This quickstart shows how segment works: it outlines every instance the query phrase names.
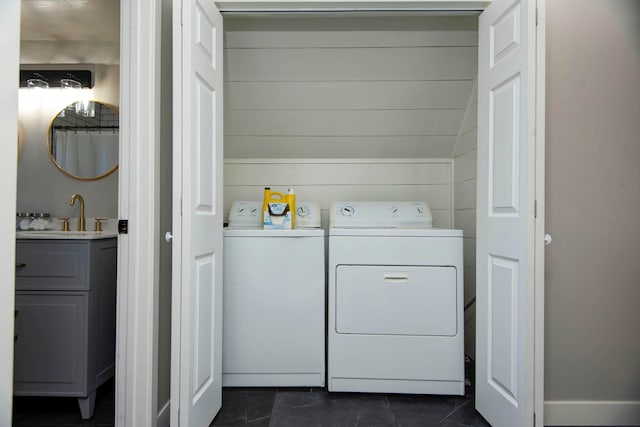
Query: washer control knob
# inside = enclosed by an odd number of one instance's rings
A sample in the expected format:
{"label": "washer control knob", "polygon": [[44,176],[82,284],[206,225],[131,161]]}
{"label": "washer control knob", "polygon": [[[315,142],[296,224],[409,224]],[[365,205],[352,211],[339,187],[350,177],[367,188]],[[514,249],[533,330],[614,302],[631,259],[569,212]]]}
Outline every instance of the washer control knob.
{"label": "washer control knob", "polygon": [[298,216],[303,217],[307,216],[310,212],[309,208],[306,205],[302,205],[298,207],[296,211]]}
{"label": "washer control knob", "polygon": [[342,207],[340,213],[344,216],[350,216],[354,215],[355,211],[355,210],[352,206],[348,205]]}
{"label": "washer control knob", "polygon": [[418,214],[422,214],[424,213],[424,209],[422,207],[418,207],[417,210]]}
{"label": "washer control knob", "polygon": [[396,207],[392,207],[391,210],[392,214],[397,214],[398,212],[398,208]]}

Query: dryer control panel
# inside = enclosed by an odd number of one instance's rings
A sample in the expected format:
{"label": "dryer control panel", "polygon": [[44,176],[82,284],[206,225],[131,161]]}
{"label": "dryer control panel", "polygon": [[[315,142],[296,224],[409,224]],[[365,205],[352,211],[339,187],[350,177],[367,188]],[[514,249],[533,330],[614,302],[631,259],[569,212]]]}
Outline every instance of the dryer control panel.
{"label": "dryer control panel", "polygon": [[387,202],[369,201],[334,201],[331,210],[330,226],[337,228],[431,228],[433,223],[431,211],[426,202],[397,202],[391,201]]}

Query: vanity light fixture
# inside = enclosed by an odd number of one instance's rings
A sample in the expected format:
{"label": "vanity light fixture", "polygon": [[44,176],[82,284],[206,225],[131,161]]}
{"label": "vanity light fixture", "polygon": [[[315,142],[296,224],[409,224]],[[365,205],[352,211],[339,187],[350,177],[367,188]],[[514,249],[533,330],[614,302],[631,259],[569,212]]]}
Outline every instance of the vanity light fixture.
{"label": "vanity light fixture", "polygon": [[61,79],[60,82],[60,87],[63,89],[80,89],[82,88],[82,84],[78,81],[73,79]]}
{"label": "vanity light fixture", "polygon": [[93,84],[92,71],[88,70],[62,70],[32,69],[20,69],[20,87],[60,88],[71,89],[92,88]]}
{"label": "vanity light fixture", "polygon": [[27,79],[27,87],[30,89],[45,89],[49,87],[49,86],[48,82],[42,79],[38,78]]}

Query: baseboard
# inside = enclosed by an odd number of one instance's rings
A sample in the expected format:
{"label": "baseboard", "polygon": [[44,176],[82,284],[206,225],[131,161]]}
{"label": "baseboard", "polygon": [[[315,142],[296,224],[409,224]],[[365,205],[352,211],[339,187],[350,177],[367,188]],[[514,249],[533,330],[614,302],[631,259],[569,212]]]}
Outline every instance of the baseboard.
{"label": "baseboard", "polygon": [[167,401],[166,403],[159,412],[157,418],[157,422],[156,426],[159,427],[169,427],[170,425],[170,401]]}
{"label": "baseboard", "polygon": [[544,426],[640,426],[640,401],[545,401],[544,406]]}

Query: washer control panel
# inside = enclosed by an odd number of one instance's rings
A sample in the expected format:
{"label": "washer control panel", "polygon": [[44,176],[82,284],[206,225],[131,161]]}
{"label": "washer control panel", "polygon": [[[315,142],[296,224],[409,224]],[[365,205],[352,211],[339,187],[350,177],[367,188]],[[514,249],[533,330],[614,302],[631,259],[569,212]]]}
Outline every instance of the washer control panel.
{"label": "washer control panel", "polygon": [[426,202],[397,202],[393,201],[385,202],[361,201],[334,201],[331,210],[330,226],[338,228],[431,228],[433,224],[431,212]]}
{"label": "washer control panel", "polygon": [[257,228],[262,227],[263,223],[262,210],[262,202],[258,201],[234,201],[231,206],[229,213],[229,227],[242,228]]}
{"label": "washer control panel", "polygon": [[311,228],[321,228],[321,212],[320,205],[317,203],[300,201],[296,201],[296,212],[295,227],[296,229]]}
{"label": "washer control panel", "polygon": [[[263,201],[234,201],[231,206],[228,219],[229,227],[240,228],[262,228],[263,224],[262,205]],[[321,228],[321,211],[318,203],[299,201],[296,204],[296,223],[295,228]]]}

